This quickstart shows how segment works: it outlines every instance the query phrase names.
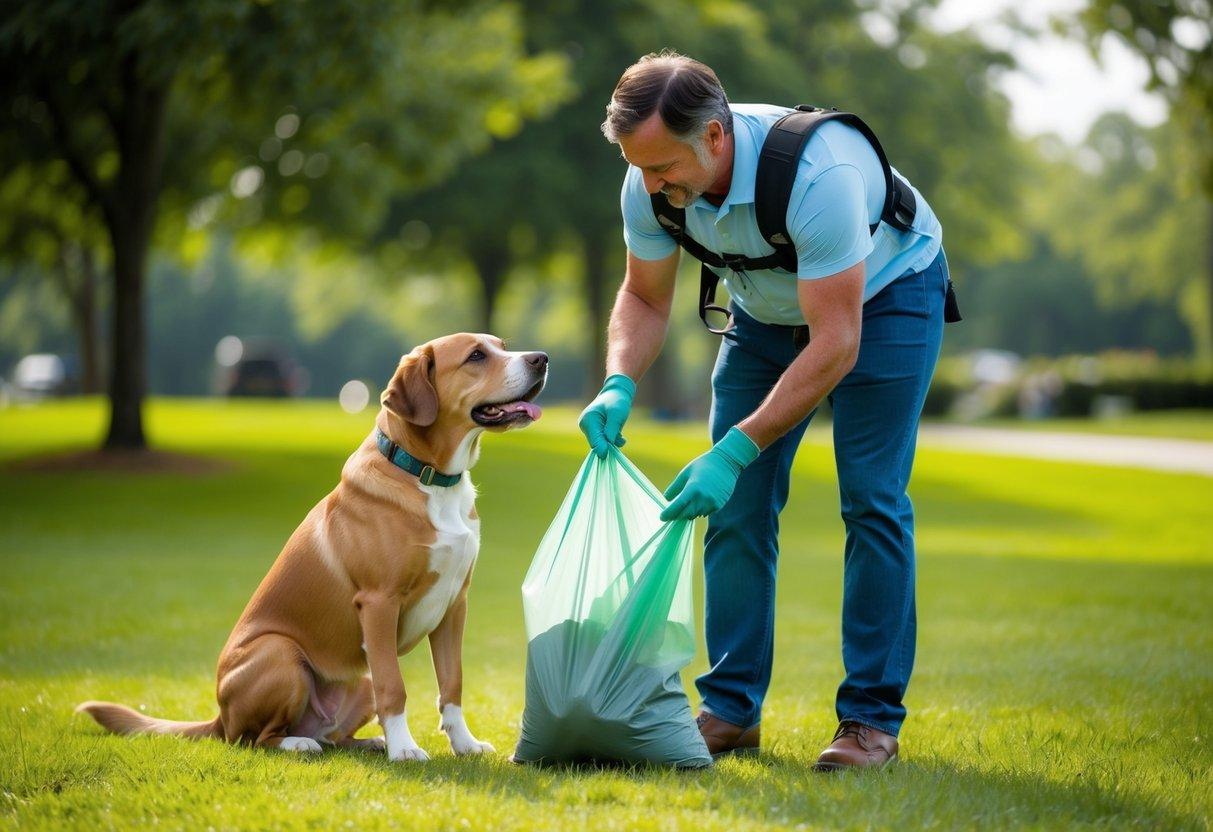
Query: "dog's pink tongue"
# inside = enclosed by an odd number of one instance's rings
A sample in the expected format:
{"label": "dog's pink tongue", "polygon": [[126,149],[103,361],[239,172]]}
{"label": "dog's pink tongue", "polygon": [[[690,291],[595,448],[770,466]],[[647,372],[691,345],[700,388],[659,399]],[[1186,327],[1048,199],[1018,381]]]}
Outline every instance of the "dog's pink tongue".
{"label": "dog's pink tongue", "polygon": [[524,412],[532,421],[537,420],[542,416],[542,408],[532,402],[520,401],[508,405],[508,409],[512,412]]}

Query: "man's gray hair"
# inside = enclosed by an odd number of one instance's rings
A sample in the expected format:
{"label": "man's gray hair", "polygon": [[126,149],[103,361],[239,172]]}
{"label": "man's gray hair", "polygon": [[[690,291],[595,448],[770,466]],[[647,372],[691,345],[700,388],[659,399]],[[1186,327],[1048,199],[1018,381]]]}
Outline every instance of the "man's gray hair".
{"label": "man's gray hair", "polygon": [[633,132],[656,111],[676,139],[692,145],[699,154],[702,144],[702,137],[710,121],[719,120],[726,134],[732,132],[733,120],[727,97],[714,71],[703,63],[669,50],[643,56],[624,72],[606,109],[607,117],[600,128],[609,142],[617,144],[620,138]]}

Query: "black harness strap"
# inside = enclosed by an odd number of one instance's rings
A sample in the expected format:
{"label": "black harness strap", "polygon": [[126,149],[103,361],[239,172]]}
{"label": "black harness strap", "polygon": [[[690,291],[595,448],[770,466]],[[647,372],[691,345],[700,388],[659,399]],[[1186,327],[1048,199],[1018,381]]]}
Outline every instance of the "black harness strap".
{"label": "black harness strap", "polygon": [[[869,226],[870,233],[875,234],[881,221],[903,232],[910,230],[916,214],[916,200],[908,182],[893,173],[879,140],[862,119],[851,113],[802,105],[776,121],[765,139],[758,163],[755,181],[755,215],[760,234],[775,251],[762,257],[710,251],[686,233],[685,210],[673,207],[661,192],[650,195],[654,214],[663,228],[686,251],[702,263],[699,310],[701,319],[707,324],[707,312],[713,304],[719,276],[712,268],[728,268],[736,272],[780,268],[795,274],[798,263],[795,247],[786,228],[787,211],[796,174],[804,147],[818,127],[831,120],[841,121],[859,131],[871,145],[879,160],[885,178],[886,196],[879,221]],[[945,304],[945,320],[951,322],[961,320],[950,279]]]}
{"label": "black harness strap", "polygon": [[685,209],[673,207],[660,191],[650,196],[655,216],[663,228],[686,251],[701,262],[701,276],[699,302],[699,314],[704,324],[710,327],[707,316],[714,303],[716,289],[720,278],[711,268],[729,268],[736,272],[748,270],[761,270],[784,267],[785,255],[778,252],[759,258],[750,258],[740,254],[712,252],[688,235],[685,228]]}
{"label": "black harness strap", "polygon": [[876,153],[885,179],[886,195],[879,221],[869,226],[870,234],[875,234],[881,221],[903,232],[910,230],[916,214],[916,201],[912,190],[904,180],[894,174],[880,142],[865,122],[855,114],[800,105],[795,110],[776,121],[764,141],[757,168],[755,183],[755,216],[761,235],[771,246],[791,249],[787,259],[793,272],[796,267],[795,251],[786,227],[786,216],[795,177],[805,145],[820,126],[829,121],[840,121],[860,132]]}

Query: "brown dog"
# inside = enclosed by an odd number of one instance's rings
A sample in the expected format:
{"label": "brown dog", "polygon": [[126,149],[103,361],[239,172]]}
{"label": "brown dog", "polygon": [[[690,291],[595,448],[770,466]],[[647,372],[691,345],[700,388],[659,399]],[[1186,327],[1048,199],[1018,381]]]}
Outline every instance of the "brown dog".
{"label": "brown dog", "polygon": [[[480,433],[526,426],[541,415],[533,401],[546,382],[546,354],[507,352],[499,338],[461,333],[424,344],[403,357],[384,394],[375,430],[345,462],[339,485],[308,514],[289,540],[240,617],[219,658],[217,688],[220,715],[210,722],[179,722],[148,717],[122,705],[89,701],[77,707],[113,733],[155,733],[214,738],[297,751],[321,751],[321,742],[384,748],[391,760],[428,759],[410,734],[405,713],[406,694],[397,659],[428,634],[439,691],[440,724],[456,754],[478,754],[494,749],[471,735],[461,711],[462,672],[461,647],[466,611],[466,594],[479,545],[479,522],[474,505],[475,492],[467,471],[478,458]],[[353,735],[377,713],[385,739],[353,740]]]}

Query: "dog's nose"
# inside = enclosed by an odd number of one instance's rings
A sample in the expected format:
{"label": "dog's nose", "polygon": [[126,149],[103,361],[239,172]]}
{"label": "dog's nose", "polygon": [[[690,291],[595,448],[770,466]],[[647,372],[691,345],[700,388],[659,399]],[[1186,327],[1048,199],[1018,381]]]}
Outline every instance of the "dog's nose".
{"label": "dog's nose", "polygon": [[532,352],[524,355],[524,359],[528,365],[536,369],[543,369],[547,366],[549,359],[548,355],[543,352]]}

